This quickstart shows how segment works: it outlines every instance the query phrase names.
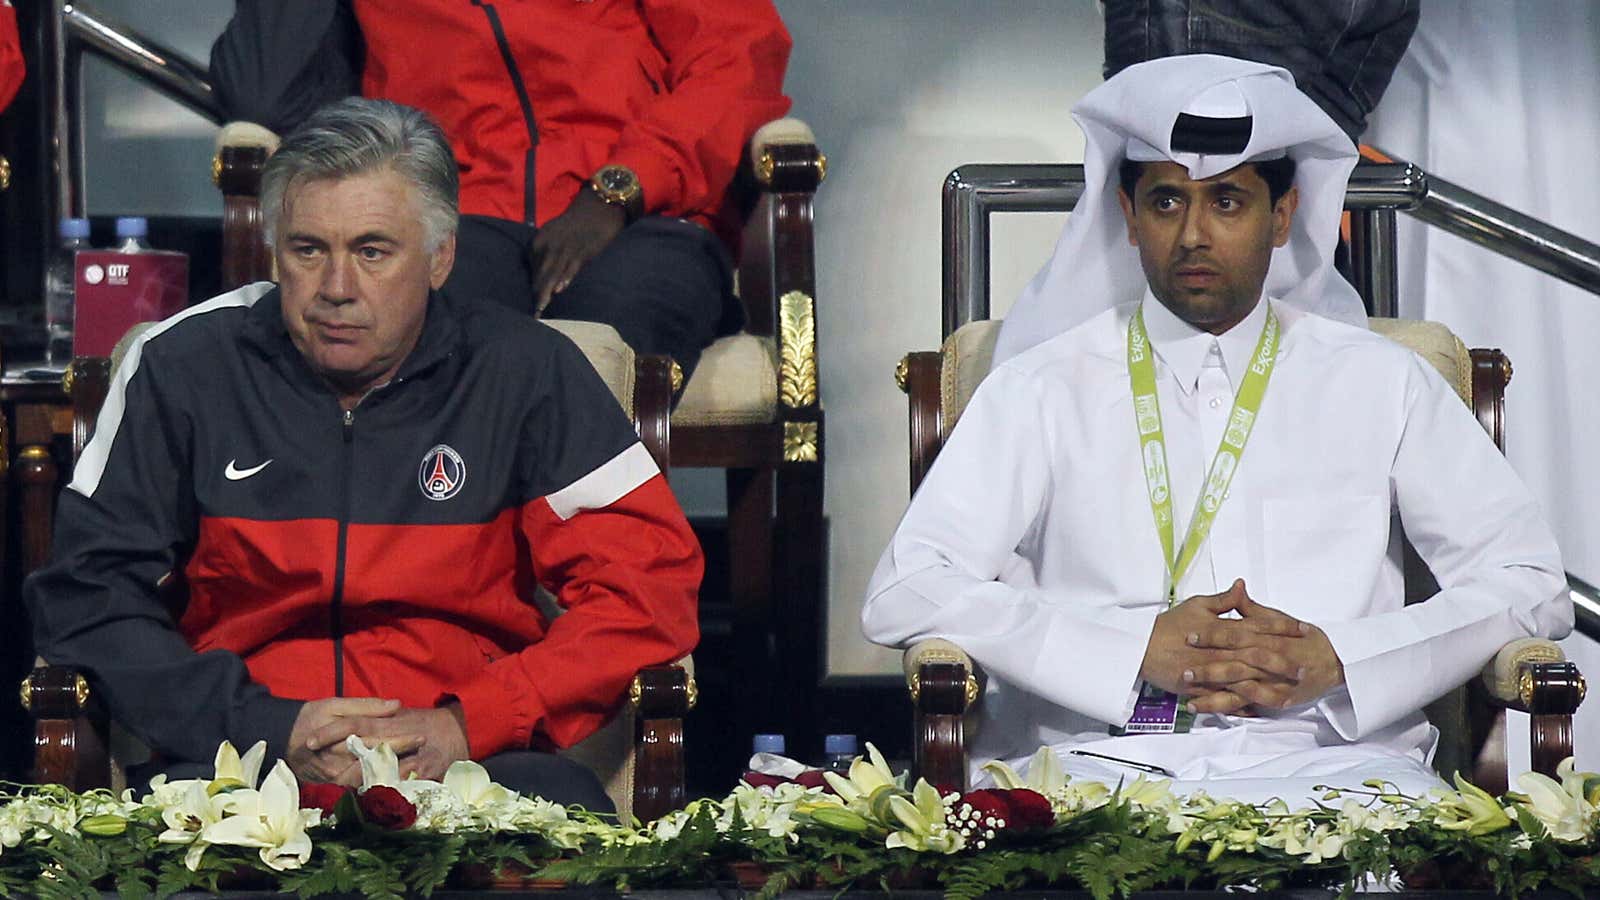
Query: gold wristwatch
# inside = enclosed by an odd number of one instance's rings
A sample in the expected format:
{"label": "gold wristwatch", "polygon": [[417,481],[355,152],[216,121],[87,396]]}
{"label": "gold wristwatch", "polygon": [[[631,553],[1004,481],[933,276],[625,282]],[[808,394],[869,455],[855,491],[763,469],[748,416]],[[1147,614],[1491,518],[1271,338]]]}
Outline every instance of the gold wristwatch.
{"label": "gold wristwatch", "polygon": [[633,171],[622,165],[611,164],[601,168],[589,179],[589,185],[605,203],[620,206],[625,212],[627,221],[632,222],[643,213],[643,200],[642,187]]}

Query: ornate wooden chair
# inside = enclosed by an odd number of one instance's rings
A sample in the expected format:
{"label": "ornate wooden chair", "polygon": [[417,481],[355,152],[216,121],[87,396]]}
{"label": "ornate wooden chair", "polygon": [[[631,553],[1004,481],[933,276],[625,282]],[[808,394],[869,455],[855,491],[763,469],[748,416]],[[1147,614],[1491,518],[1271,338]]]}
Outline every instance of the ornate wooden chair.
{"label": "ornate wooden chair", "polygon": [[[1496,794],[1506,789],[1505,709],[1530,712],[1533,769],[1552,775],[1559,761],[1572,754],[1572,716],[1584,694],[1583,678],[1554,642],[1529,639],[1508,643],[1473,682],[1427,707],[1428,718],[1444,732],[1434,765],[1444,774],[1460,771]],[[983,693],[982,668],[950,641],[934,640],[913,645],[904,655],[905,673],[914,708],[913,772],[944,788],[964,788],[968,777],[964,732]],[[904,359],[896,375],[909,396],[910,482],[914,493],[991,364],[999,320],[974,321],[952,333],[939,352],[913,352]],[[1441,324],[1372,318],[1372,329],[1418,352],[1445,376],[1503,451],[1505,435],[1504,394],[1512,366],[1500,350],[1468,349]],[[1426,567],[1406,542],[1407,602],[1422,601],[1437,590]]]}
{"label": "ornate wooden chair", "polygon": [[[827,170],[809,126],[793,118],[770,122],[754,134],[734,189],[748,210],[736,278],[747,321],[744,332],[719,339],[707,348],[687,385],[675,362],[660,356],[639,356],[639,380],[668,380],[678,402],[658,440],[677,467],[726,469],[729,594],[734,605],[731,671],[776,673],[771,679],[735,679],[737,729],[746,734],[775,727],[774,710],[812,698],[817,681],[824,574],[823,492],[824,416],[820,401],[812,219],[813,197]],[[277,145],[277,136],[252,123],[231,123],[220,133],[213,175],[224,196],[223,289],[271,277],[271,257],[262,240],[258,199],[261,166]],[[794,718],[810,722],[803,711]]]}
{"label": "ornate wooden chair", "polygon": [[[608,725],[564,753],[596,771],[621,816],[632,814],[647,822],[686,803],[683,720],[697,698],[692,659],[687,657],[677,665],[645,667],[635,677],[628,696]],[[124,762],[138,762],[147,751],[109,723],[83,672],[39,662],[22,686],[22,702],[35,718],[35,781],[63,784],[77,790],[95,787],[122,787]],[[634,421],[643,439],[664,472],[669,464],[664,440],[671,399],[667,378],[648,378],[636,362],[632,351],[611,326],[582,322],[552,323],[580,347]],[[73,361],[68,389],[74,403],[73,458],[87,442],[108,387],[113,360],[81,358]],[[146,326],[139,326],[121,341],[113,358]],[[553,598],[540,597],[540,607],[555,612]]]}

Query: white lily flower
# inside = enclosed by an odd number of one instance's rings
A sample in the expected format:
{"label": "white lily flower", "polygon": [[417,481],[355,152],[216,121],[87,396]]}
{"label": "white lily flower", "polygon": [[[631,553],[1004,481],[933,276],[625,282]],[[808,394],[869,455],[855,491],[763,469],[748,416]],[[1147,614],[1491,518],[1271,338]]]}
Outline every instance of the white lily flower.
{"label": "white lily flower", "polygon": [[1133,782],[1124,784],[1120,789],[1121,797],[1136,806],[1153,809],[1172,809],[1176,803],[1171,791],[1171,781],[1164,779],[1148,780],[1141,774]]}
{"label": "white lily flower", "polygon": [[379,785],[398,787],[400,783],[398,759],[392,748],[386,743],[380,743],[377,748],[368,748],[358,736],[352,735],[346,738],[346,747],[360,760],[362,772],[362,790]]}
{"label": "white lily flower", "polygon": [[258,786],[260,769],[264,760],[267,747],[266,742],[262,740],[255,743],[242,758],[230,742],[225,741],[220,745],[214,760],[214,775],[211,788],[213,792],[229,786],[241,786],[253,789]]}
{"label": "white lily flower", "polygon": [[1443,829],[1464,831],[1473,836],[1479,836],[1510,827],[1512,821],[1496,799],[1462,777],[1459,772],[1455,775],[1456,791],[1437,789],[1431,792],[1436,800],[1432,810],[1434,823]]}
{"label": "white lily flower", "polygon": [[957,852],[965,846],[965,838],[961,833],[948,825],[948,806],[937,790],[920,778],[912,791],[911,800],[899,795],[889,796],[889,809],[904,828],[889,834],[885,845],[890,848],[904,847],[912,850],[948,854]]}
{"label": "white lily flower", "polygon": [[1585,798],[1583,790],[1586,777],[1573,771],[1573,760],[1569,758],[1558,767],[1559,782],[1539,773],[1529,772],[1518,777],[1517,785],[1527,797],[1526,802],[1517,802],[1518,806],[1532,814],[1555,840],[1572,843],[1586,842],[1594,831],[1597,818],[1597,810]]}
{"label": "white lily flower", "polygon": [[466,805],[474,809],[499,806],[510,802],[517,797],[515,793],[491,780],[485,768],[477,762],[468,760],[459,760],[452,763],[444,775],[443,784]]}
{"label": "white lily flower", "polygon": [[235,803],[244,798],[234,795],[255,794],[253,789],[231,792],[226,795],[212,795],[208,789],[208,783],[202,780],[188,780],[174,784],[186,784],[181,800],[162,809],[162,818],[167,828],[157,839],[161,843],[190,844],[185,856],[185,866],[194,872],[210,842],[202,839],[205,829],[222,821],[224,814],[224,803],[230,801]]}
{"label": "white lily flower", "polygon": [[1004,761],[995,760],[985,764],[982,769],[991,775],[999,788],[1010,790],[1017,789],[1029,789],[1047,796],[1059,791],[1067,786],[1069,780],[1061,766],[1059,759],[1049,746],[1041,746],[1027,762],[1027,777],[1020,776]]}
{"label": "white lily flower", "polygon": [[868,759],[857,758],[852,762],[847,779],[832,772],[823,772],[824,778],[837,794],[848,804],[864,799],[870,801],[873,795],[885,787],[899,787],[901,783],[873,743],[867,742]]}
{"label": "white lily flower", "polygon": [[300,810],[298,781],[286,764],[280,759],[257,791],[237,791],[227,796],[236,798],[230,815],[202,830],[200,839],[215,845],[228,845],[258,848],[262,862],[277,871],[299,868],[310,856],[313,845],[305,830],[320,822],[320,810]]}

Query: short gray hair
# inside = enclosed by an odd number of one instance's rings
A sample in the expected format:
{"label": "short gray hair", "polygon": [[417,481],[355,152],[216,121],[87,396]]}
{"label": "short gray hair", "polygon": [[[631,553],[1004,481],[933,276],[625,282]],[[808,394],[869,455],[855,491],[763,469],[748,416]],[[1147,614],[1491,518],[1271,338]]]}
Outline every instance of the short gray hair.
{"label": "short gray hair", "polygon": [[423,111],[386,100],[349,97],[319,108],[288,135],[264,165],[260,201],[266,244],[275,245],[278,223],[289,187],[298,181],[343,178],[391,167],[418,191],[427,252],[432,253],[457,229],[459,182],[457,167],[449,142],[438,125]]}

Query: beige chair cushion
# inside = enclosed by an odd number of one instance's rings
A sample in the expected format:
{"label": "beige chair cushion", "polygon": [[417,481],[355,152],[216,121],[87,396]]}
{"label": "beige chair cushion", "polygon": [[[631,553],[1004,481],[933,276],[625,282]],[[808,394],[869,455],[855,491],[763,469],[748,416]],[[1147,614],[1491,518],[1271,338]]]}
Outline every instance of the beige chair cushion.
{"label": "beige chair cushion", "polygon": [[752,137],[750,143],[750,159],[759,160],[764,149],[771,145],[815,144],[815,138],[811,128],[801,119],[789,117],[768,122],[759,128]]}
{"label": "beige chair cushion", "polygon": [[704,351],[672,417],[673,426],[737,425],[769,423],[776,419],[778,403],[776,345],[771,337],[741,333],[719,339]]}
{"label": "beige chair cushion", "polygon": [[972,322],[960,328],[945,341],[943,346],[940,379],[942,430],[947,436],[955,425],[980,383],[990,370],[1002,320],[994,319]]}
{"label": "beige chair cushion", "polygon": [[247,121],[233,121],[223,125],[215,138],[214,149],[219,154],[223,148],[258,146],[265,148],[268,156],[275,152],[280,142],[280,136],[266,127]]}
{"label": "beige chair cushion", "polygon": [[933,638],[918,642],[906,650],[903,656],[903,668],[908,688],[919,673],[922,665],[926,663],[950,663],[965,665],[969,673],[976,674],[977,666],[967,653],[955,643],[941,638]]}
{"label": "beige chair cushion", "polygon": [[1459,338],[1445,326],[1439,322],[1383,318],[1371,318],[1368,323],[1372,331],[1406,347],[1434,366],[1468,406],[1472,404],[1472,363],[1469,350]]}
{"label": "beige chair cushion", "polygon": [[636,372],[634,352],[612,326],[593,322],[570,320],[545,320],[545,324],[560,332],[574,342],[587,358],[629,416],[633,415]]}

